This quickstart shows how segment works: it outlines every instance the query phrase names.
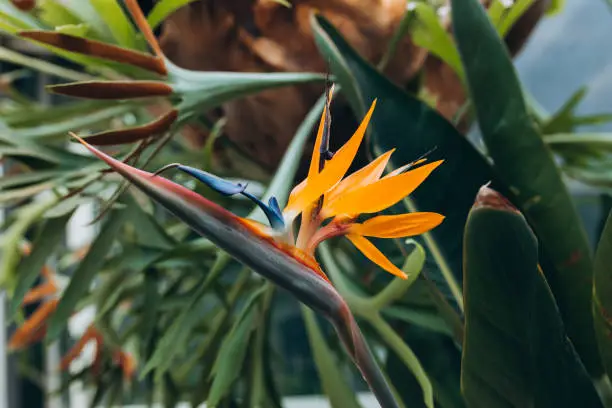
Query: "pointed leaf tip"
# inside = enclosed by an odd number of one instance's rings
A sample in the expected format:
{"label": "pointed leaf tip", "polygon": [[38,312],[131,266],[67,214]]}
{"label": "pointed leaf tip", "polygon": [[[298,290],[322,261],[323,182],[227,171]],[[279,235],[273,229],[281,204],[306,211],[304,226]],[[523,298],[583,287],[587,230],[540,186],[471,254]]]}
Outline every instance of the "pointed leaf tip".
{"label": "pointed leaf tip", "polygon": [[170,129],[178,117],[178,111],[174,109],[151,122],[141,126],[117,130],[107,131],[91,135],[84,138],[90,144],[101,146],[125,144],[133,143],[137,141],[162,134]]}
{"label": "pointed leaf tip", "polygon": [[88,81],[49,86],[46,88],[54,93],[69,96],[88,99],[111,100],[142,98],[160,96],[170,96],[173,92],[173,88],[164,82],[156,81],[146,81]]}
{"label": "pointed leaf tip", "polygon": [[484,207],[520,213],[520,212],[508,199],[498,192],[488,186],[490,185],[488,184],[482,186],[479,190],[474,203],[473,208],[484,208]]}
{"label": "pointed leaf tip", "polygon": [[52,31],[46,31],[32,30],[19,32],[19,36],[41,43],[62,49],[68,51],[100,58],[112,61],[131,65],[165,76],[167,73],[163,59],[136,51],[101,42]]}

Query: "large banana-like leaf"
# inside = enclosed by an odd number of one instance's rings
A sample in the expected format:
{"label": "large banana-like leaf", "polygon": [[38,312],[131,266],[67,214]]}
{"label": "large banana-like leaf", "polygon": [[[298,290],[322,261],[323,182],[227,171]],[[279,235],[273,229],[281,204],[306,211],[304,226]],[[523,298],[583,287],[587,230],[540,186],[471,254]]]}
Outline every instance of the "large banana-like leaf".
{"label": "large banana-like leaf", "polygon": [[598,245],[595,259],[593,312],[598,343],[603,365],[608,376],[612,376],[612,270],[612,215],[609,215],[607,220]]}
{"label": "large banana-like leaf", "polygon": [[543,264],[544,271],[557,300],[570,337],[591,375],[599,375],[602,371],[596,343],[591,310],[593,262],[585,231],[552,155],[535,126],[528,112],[520,83],[507,50],[478,0],[452,0],[453,27],[464,67],[471,97],[485,144],[501,180],[512,187],[514,195],[512,199],[521,209],[533,227],[542,245],[543,250],[551,265]]}
{"label": "large banana-like leaf", "polygon": [[483,187],[469,216],[465,231],[464,250],[464,282],[466,313],[466,327],[463,351],[461,381],[464,396],[469,407],[498,408],[523,408],[602,407],[601,401],[587,372],[567,337],[554,298],[538,265],[538,242],[522,214],[498,193],[487,187]]}

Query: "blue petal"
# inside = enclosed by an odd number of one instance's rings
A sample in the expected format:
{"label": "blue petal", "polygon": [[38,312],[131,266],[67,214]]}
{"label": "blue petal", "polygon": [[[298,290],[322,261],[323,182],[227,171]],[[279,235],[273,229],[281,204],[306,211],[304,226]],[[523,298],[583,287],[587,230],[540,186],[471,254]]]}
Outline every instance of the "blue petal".
{"label": "blue petal", "polygon": [[278,230],[284,229],[285,227],[284,221],[278,203],[275,198],[271,198],[269,202],[271,205],[267,205],[256,197],[244,190],[241,194],[250,199],[258,205],[262,210],[266,216],[272,228]]}
{"label": "blue petal", "polygon": [[182,171],[194,177],[219,193],[226,196],[230,196],[244,192],[246,185],[238,184],[230,182],[202,170],[182,165],[177,166],[177,168]]}
{"label": "blue petal", "polygon": [[273,212],[281,219],[283,219],[282,212],[282,210],[280,208],[277,200],[276,197],[271,197],[268,202],[268,205]]}

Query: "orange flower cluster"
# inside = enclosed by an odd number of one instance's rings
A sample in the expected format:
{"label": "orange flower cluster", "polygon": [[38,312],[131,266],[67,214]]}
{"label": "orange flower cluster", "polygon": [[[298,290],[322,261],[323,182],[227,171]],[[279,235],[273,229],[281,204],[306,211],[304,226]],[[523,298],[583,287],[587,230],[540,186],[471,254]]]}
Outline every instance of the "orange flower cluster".
{"label": "orange flower cluster", "polygon": [[[43,302],[30,317],[19,327],[15,330],[8,343],[9,350],[14,351],[26,348],[40,341],[45,337],[48,319],[55,311],[59,302],[58,295],[58,288],[51,269],[46,264],[42,269],[41,274],[44,280],[41,284],[31,289],[24,297],[22,305],[27,305],[39,302]],[[100,371],[102,361],[103,339],[101,332],[91,325],[77,342],[62,359],[60,365],[60,370],[67,370],[72,362],[81,354],[84,348],[89,342],[94,341],[96,345],[95,357],[92,366],[93,373],[97,375]],[[113,362],[122,368],[125,380],[131,379],[135,373],[136,363],[132,355],[120,349],[113,350]],[[26,254],[30,252],[30,247],[25,247]]]}

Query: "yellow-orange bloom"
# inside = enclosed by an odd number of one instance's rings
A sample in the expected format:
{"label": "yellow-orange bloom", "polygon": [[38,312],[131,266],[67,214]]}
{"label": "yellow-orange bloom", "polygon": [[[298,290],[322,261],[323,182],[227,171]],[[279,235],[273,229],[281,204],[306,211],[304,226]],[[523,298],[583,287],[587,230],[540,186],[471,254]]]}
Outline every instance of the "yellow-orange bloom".
{"label": "yellow-orange bloom", "polygon": [[[361,169],[345,177],[346,173],[351,165],[362,141],[376,104],[375,100],[357,130],[345,145],[321,166],[321,145],[325,128],[326,111],[323,112],[307,178],[295,187],[291,193],[288,204],[282,212],[289,229],[297,216],[302,214],[301,226],[296,245],[312,257],[317,245],[324,240],[334,236],[345,236],[367,257],[383,269],[399,277],[406,278],[406,274],[384,256],[366,237],[387,238],[396,238],[414,236],[424,233],[438,226],[443,220],[445,216],[430,212],[375,216],[362,223],[354,222],[359,215],[380,212],[394,205],[413,192],[443,161],[441,160],[415,167],[423,163],[422,159],[382,176],[394,150],[388,151]],[[326,225],[321,227],[322,223],[329,218],[333,219]]]}

